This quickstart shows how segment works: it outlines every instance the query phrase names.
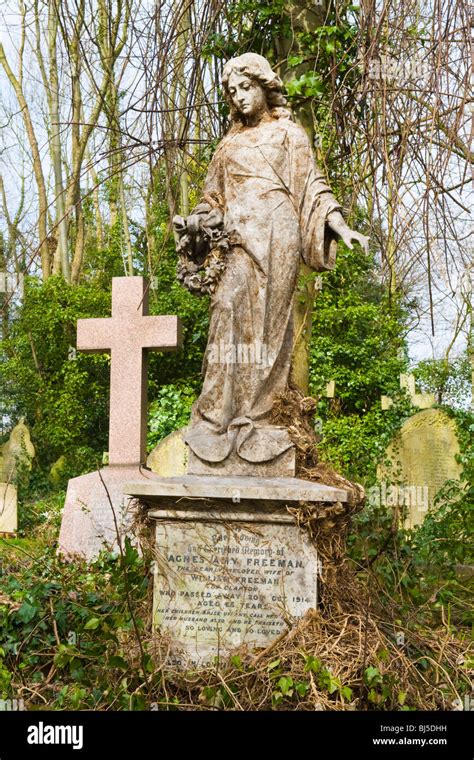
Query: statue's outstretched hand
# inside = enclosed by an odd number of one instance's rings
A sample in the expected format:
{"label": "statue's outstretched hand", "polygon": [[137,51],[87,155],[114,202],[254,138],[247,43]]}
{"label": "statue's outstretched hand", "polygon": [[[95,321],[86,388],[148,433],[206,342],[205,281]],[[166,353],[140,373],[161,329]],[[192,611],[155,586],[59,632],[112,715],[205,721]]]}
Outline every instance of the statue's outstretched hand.
{"label": "statue's outstretched hand", "polygon": [[362,234],[347,227],[347,233],[346,231],[341,234],[341,238],[347,247],[352,250],[353,248],[352,241],[358,242],[365,252],[367,254],[369,251],[369,238]]}
{"label": "statue's outstretched hand", "polygon": [[344,219],[339,211],[333,211],[328,216],[327,221],[332,230],[338,234],[344,243],[349,249],[353,249],[352,241],[359,243],[359,244],[367,254],[368,253],[369,247],[369,239],[368,237],[349,228]]}

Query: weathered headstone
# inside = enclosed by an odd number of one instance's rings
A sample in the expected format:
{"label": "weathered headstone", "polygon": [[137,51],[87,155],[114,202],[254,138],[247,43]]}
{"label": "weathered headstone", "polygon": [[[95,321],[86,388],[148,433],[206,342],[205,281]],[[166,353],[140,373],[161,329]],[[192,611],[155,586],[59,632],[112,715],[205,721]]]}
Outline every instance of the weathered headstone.
{"label": "weathered headstone", "polygon": [[24,468],[30,470],[32,466],[32,461],[35,455],[35,449],[32,443],[29,430],[22,417],[12,430],[8,440],[0,448],[0,534],[15,534],[18,528],[17,505],[17,490],[14,484],[19,469]]}
{"label": "weathered headstone", "polygon": [[306,536],[299,530],[290,516],[272,516],[272,522],[257,522],[253,514],[232,513],[224,515],[215,512],[200,516],[193,514],[194,522],[189,524],[187,514],[183,520],[161,519],[161,512],[151,510],[148,515],[156,519],[156,575],[153,618],[155,627],[163,634],[172,636],[175,650],[183,650],[192,661],[210,659],[218,653],[227,654],[244,643],[249,648],[264,647],[287,628],[289,621],[301,616],[309,609],[317,606],[318,565],[316,551]]}
{"label": "weathered headstone", "polygon": [[159,478],[125,484],[125,492],[138,498],[149,507],[148,516],[156,520],[156,540],[154,570],[154,625],[166,638],[172,656],[180,666],[212,660],[218,653],[225,656],[241,646],[252,648],[266,646],[308,610],[317,606],[319,565],[316,549],[305,532],[298,527],[286,508],[303,502],[316,512],[321,504],[345,503],[348,497],[346,491],[294,478],[188,476]]}
{"label": "weathered headstone", "polygon": [[167,351],[176,349],[181,343],[179,318],[172,316],[147,316],[147,289],[143,277],[122,277],[112,279],[112,317],[108,319],[86,319],[78,321],[77,345],[80,350],[92,353],[111,352],[111,376],[109,442],[109,466],[98,471],[69,480],[59,540],[59,550],[66,556],[80,555],[89,559],[93,559],[104,545],[116,547],[117,531],[127,532],[132,516],[130,500],[123,495],[123,483],[132,478],[145,479],[152,474],[144,468],[146,456],[147,371],[147,355],[149,350]]}
{"label": "weathered headstone", "polygon": [[66,455],[60,455],[50,468],[49,476],[50,482],[57,486],[58,486],[64,476],[65,470],[67,464]]}
{"label": "weathered headstone", "polygon": [[184,439],[186,428],[184,428],[171,433],[158,443],[150,453],[147,458],[147,466],[154,473],[163,477],[183,475],[187,472],[188,452]]}
{"label": "weathered headstone", "polygon": [[406,421],[387,449],[377,472],[378,480],[384,484],[381,503],[396,504],[407,507],[406,527],[412,527],[422,522],[429,508],[434,502],[435,496],[448,480],[458,479],[461,472],[461,465],[456,461],[456,457],[460,452],[455,423],[443,410],[430,408],[419,412]]}
{"label": "weathered headstone", "polygon": [[17,490],[12,484],[0,483],[0,533],[13,534],[17,532],[18,525],[17,520]]}
{"label": "weathered headstone", "polygon": [[29,430],[22,417],[12,430],[8,440],[0,448],[0,482],[8,483],[13,481],[18,467],[25,467],[30,470],[32,466],[32,461],[35,456],[35,449],[31,439]]}
{"label": "weathered headstone", "polygon": [[410,396],[410,397],[414,396],[416,392],[415,387],[415,378],[413,374],[407,373],[402,373],[399,378],[400,382],[400,388],[406,390]]}

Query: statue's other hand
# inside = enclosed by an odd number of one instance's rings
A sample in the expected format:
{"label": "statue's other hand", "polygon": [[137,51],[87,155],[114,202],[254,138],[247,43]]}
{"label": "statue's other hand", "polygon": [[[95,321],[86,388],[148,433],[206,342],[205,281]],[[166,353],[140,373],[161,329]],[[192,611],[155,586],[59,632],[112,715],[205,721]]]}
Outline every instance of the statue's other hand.
{"label": "statue's other hand", "polygon": [[210,211],[204,219],[204,223],[206,227],[222,227],[224,223],[224,216],[221,210],[217,208]]}
{"label": "statue's other hand", "polygon": [[179,235],[183,235],[186,231],[187,228],[186,221],[182,216],[178,215],[174,216],[172,221],[174,229]]}
{"label": "statue's other hand", "polygon": [[349,228],[339,210],[333,210],[328,216],[327,222],[331,228],[342,240],[349,249],[353,249],[352,241],[358,242],[365,252],[368,253],[369,238],[368,237]]}
{"label": "statue's other hand", "polygon": [[369,238],[362,234],[347,227],[347,228],[339,233],[342,240],[347,247],[352,250],[353,246],[352,241],[359,243],[359,244],[365,252],[367,254],[369,251]]}

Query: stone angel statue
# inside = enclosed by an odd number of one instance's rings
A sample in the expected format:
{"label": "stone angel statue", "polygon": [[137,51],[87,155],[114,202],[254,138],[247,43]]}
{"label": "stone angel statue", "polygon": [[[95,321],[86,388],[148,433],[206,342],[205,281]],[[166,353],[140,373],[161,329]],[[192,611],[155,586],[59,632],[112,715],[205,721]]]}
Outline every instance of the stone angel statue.
{"label": "stone angel statue", "polygon": [[209,337],[203,365],[204,380],[201,394],[194,406],[186,440],[192,452],[190,462],[204,464],[191,472],[221,472],[227,461],[229,474],[259,474],[260,464],[276,461],[293,445],[286,429],[270,424],[273,401],[285,390],[288,381],[293,345],[293,303],[301,259],[317,272],[334,268],[338,237],[351,249],[355,241],[367,250],[368,238],[346,226],[339,204],[315,162],[307,134],[293,119],[284,97],[282,82],[263,56],[249,53],[227,61],[223,73],[223,92],[230,106],[231,127],[216,149],[208,170],[202,199],[189,218],[174,218],[180,262],[178,277],[191,291],[211,294]]}

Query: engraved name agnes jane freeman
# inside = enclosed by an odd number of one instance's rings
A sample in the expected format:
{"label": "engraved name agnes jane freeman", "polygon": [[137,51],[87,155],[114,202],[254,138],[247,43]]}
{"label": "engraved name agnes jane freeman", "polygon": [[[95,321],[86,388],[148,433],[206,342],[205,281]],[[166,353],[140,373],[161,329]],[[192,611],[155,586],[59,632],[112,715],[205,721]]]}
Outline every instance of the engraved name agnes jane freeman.
{"label": "engraved name agnes jane freeman", "polygon": [[[186,441],[195,455],[206,462],[223,462],[233,451],[246,462],[272,461],[292,445],[287,430],[270,424],[270,415],[275,398],[285,390],[289,375],[293,343],[293,303],[300,259],[318,272],[333,268],[338,236],[351,248],[354,240],[367,249],[367,238],[349,228],[341,215],[341,208],[315,162],[307,135],[293,120],[282,91],[282,81],[272,70],[267,60],[260,55],[248,53],[228,61],[223,70],[223,92],[230,106],[231,127],[218,146],[210,164],[201,201],[188,218],[174,217],[181,267],[177,275],[191,291],[211,293],[211,314],[208,344],[203,364],[204,378],[202,392],[194,406]],[[224,353],[216,361],[216,346],[254,347],[254,361],[237,361]],[[258,359],[264,346],[264,361]]]}

